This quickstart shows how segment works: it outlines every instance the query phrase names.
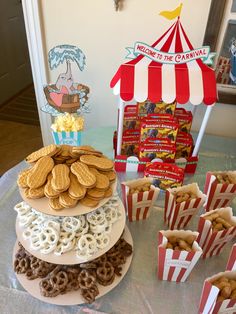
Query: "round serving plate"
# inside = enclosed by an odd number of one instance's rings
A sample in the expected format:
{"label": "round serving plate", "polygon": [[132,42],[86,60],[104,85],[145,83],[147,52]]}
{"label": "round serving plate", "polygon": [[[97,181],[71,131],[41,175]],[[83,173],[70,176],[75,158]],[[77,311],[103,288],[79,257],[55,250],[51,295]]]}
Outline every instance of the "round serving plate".
{"label": "round serving plate", "polygon": [[[52,209],[49,205],[49,201],[48,198],[44,197],[39,199],[30,199],[26,197],[23,189],[19,189],[22,199],[33,208],[38,211],[45,214],[49,215],[58,216],[78,216],[80,215],[89,213],[93,211],[107,203],[111,197],[102,199],[96,207],[89,207],[82,205],[79,202],[78,205],[73,208],[65,208],[61,210],[57,211]],[[115,181],[112,185],[113,195],[115,194],[117,186],[117,181]]]}
{"label": "round serving plate", "polygon": [[[30,294],[34,297],[38,299],[47,303],[59,305],[76,305],[85,303],[85,302],[80,293],[80,290],[76,291],[71,291],[65,294],[59,295],[55,297],[45,297],[40,294],[40,290],[39,283],[42,279],[28,280],[24,274],[15,274],[18,280],[24,289]],[[122,276],[116,276],[114,281],[111,285],[105,286],[98,284],[99,294],[96,298],[97,299],[101,297],[109,292],[115,288],[122,280],[128,271],[132,260],[133,254],[127,258],[126,263],[122,267]],[[132,237],[129,230],[126,225],[123,237],[127,242],[133,246],[133,242]],[[17,240],[14,247],[13,256],[13,265],[14,263],[14,257],[19,247]]]}
{"label": "round serving plate", "polygon": [[125,226],[125,222],[126,218],[125,210],[123,204],[119,198],[119,206],[121,214],[120,219],[115,222],[112,226],[111,234],[109,234],[110,240],[109,244],[104,248],[99,250],[94,254],[88,258],[80,258],[76,256],[76,251],[72,250],[61,255],[57,255],[52,252],[48,254],[43,254],[39,251],[33,250],[30,244],[30,240],[23,237],[24,227],[19,225],[19,219],[17,216],[16,223],[16,232],[18,240],[22,243],[23,247],[31,254],[40,259],[51,263],[65,265],[69,265],[87,262],[92,260],[100,256],[108,251],[112,247],[113,247],[118,240],[121,236]]}

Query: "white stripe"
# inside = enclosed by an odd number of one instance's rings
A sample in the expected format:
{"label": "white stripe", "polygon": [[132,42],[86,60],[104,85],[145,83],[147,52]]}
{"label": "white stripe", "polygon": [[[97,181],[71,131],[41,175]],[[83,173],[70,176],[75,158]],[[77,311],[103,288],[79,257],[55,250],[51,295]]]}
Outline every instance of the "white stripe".
{"label": "white stripe", "polygon": [[[176,267],[172,276],[172,281],[176,281],[179,274],[182,269],[181,267]],[[184,261],[185,261],[188,253],[187,251],[181,251],[179,258],[180,262],[181,260]]]}
{"label": "white stripe", "polygon": [[[192,61],[186,63],[186,64],[188,68],[189,76],[189,82],[190,96],[189,100],[193,105],[197,105],[201,103],[202,103],[204,95],[203,92],[202,71],[195,59]],[[186,51],[191,50],[187,43],[185,39],[181,28],[179,28],[180,32],[180,36],[183,49],[183,51]]]}
{"label": "white stripe", "polygon": [[181,280],[181,282],[184,282],[187,278],[198,261],[202,254],[202,251],[199,251],[195,252],[195,253],[192,260],[191,259],[191,263],[187,270],[183,276]]}
{"label": "white stripe", "polygon": [[236,304],[232,306],[229,308],[226,307],[229,305],[229,304],[231,300],[224,300],[221,305],[218,312],[220,314],[220,313],[229,314],[234,314],[236,311]]}
{"label": "white stripe", "polygon": [[119,95],[120,93],[120,79],[119,79],[115,86],[113,88],[113,94],[115,95]]}
{"label": "white stripe", "polygon": [[163,280],[167,280],[170,267],[167,266],[166,261],[168,259],[172,259],[173,251],[173,250],[168,249],[167,248],[166,253],[164,264]]}
{"label": "white stripe", "polygon": [[[162,67],[162,100],[167,103],[172,103],[176,98],[176,82],[175,65],[173,64],[163,64]],[[176,36],[176,31],[175,33],[169,49],[169,52],[174,52],[175,50]]]}
{"label": "white stripe", "polygon": [[[212,287],[209,294],[204,308],[202,314],[209,314],[213,312],[214,305],[213,307],[212,305],[216,303],[216,299],[218,295],[219,291],[219,290],[216,286],[212,286]],[[212,307],[212,309],[210,308]],[[211,312],[210,310],[211,309]]]}

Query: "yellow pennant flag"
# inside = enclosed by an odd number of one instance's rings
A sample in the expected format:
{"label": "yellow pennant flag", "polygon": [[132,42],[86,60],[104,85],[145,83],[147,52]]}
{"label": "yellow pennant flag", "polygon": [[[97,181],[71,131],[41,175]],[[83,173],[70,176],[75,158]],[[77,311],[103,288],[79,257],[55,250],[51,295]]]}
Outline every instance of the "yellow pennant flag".
{"label": "yellow pennant flag", "polygon": [[181,3],[175,10],[171,11],[162,11],[158,14],[160,15],[170,20],[171,20],[179,16],[180,16],[182,7],[183,4]]}

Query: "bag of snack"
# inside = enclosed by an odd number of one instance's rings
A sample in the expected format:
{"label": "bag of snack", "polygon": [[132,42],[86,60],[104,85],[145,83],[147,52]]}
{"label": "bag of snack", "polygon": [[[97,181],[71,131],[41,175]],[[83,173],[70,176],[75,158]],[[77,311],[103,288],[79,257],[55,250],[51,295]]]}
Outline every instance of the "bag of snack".
{"label": "bag of snack", "polygon": [[203,205],[206,197],[200,190],[197,183],[192,183],[178,188],[168,189],[166,190],[165,199],[164,220],[170,229],[182,229],[187,226],[191,219],[198,213],[200,209]]}
{"label": "bag of snack", "polygon": [[196,232],[181,230],[168,230],[166,231],[162,230],[159,232],[158,243],[158,278],[161,280],[165,280],[179,282],[184,282],[188,277],[202,254],[202,250],[196,240],[199,234]]}
{"label": "bag of snack", "polygon": [[183,132],[190,132],[193,118],[191,111],[186,111],[185,109],[181,108],[176,108],[174,117],[175,116],[178,120],[179,126],[179,130]]}
{"label": "bag of snack", "polygon": [[216,208],[229,206],[236,195],[236,171],[221,171],[223,172],[217,171],[219,172],[207,172],[206,177],[204,192],[207,196],[206,205],[205,204],[206,211],[208,211]]}
{"label": "bag of snack", "polygon": [[203,286],[199,307],[199,314],[212,314],[223,313],[232,314],[236,312],[236,271],[226,271],[217,274],[213,276],[206,279]]}
{"label": "bag of snack", "polygon": [[137,103],[138,111],[138,116],[143,117],[143,116],[147,116],[149,114],[155,113],[159,113],[163,114],[165,113],[169,114],[174,115],[175,110],[176,106],[176,102],[175,102],[168,104],[164,102],[156,102],[158,103],[151,102],[148,100],[144,101],[146,102]]}
{"label": "bag of snack", "polygon": [[143,178],[135,180],[123,182],[121,183],[123,200],[124,204],[128,217],[129,221],[135,221],[144,220],[149,217],[151,209],[157,199],[158,195],[159,195],[160,189],[152,185],[152,178]]}
{"label": "bag of snack", "polygon": [[166,190],[164,189],[171,188],[181,186],[183,182],[184,176],[184,169],[180,168],[177,166],[173,164],[158,162],[154,162],[147,164],[144,174],[146,177],[150,177],[154,178],[153,183],[153,184],[161,189]]}
{"label": "bag of snack", "polygon": [[199,236],[197,240],[203,250],[203,258],[211,257],[215,255],[219,255],[223,249],[226,243],[235,237],[236,233],[236,218],[233,214],[232,208],[227,207],[225,208],[221,208],[210,211],[200,216],[198,227]]}
{"label": "bag of snack", "polygon": [[182,158],[180,157],[188,158],[191,156],[193,148],[193,140],[191,134],[182,132],[179,131],[176,140],[176,158]]}

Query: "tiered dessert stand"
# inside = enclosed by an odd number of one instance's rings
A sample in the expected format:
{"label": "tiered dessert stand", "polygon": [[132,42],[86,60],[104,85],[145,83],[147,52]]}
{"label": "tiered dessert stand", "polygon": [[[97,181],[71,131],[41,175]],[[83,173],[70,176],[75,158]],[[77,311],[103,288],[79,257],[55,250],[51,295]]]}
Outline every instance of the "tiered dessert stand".
{"label": "tiered dessert stand", "polygon": [[[13,253],[13,259],[19,247],[18,240],[28,252],[34,256],[44,261],[55,264],[68,265],[72,265],[79,264],[91,261],[106,253],[111,248],[112,248],[119,239],[123,232],[123,237],[127,242],[133,246],[133,241],[129,230],[125,224],[126,218],[124,206],[120,199],[118,197],[120,217],[112,226],[111,233],[109,233],[110,241],[108,245],[103,249],[99,249],[96,253],[89,257],[80,258],[76,255],[76,251],[72,250],[61,255],[57,255],[53,253],[43,254],[39,251],[35,251],[31,246],[29,240],[24,238],[23,235],[24,227],[20,226],[18,216],[16,220],[16,229],[17,239]],[[86,303],[79,291],[71,291],[64,294],[61,294],[55,297],[45,297],[40,294],[40,290],[39,283],[41,279],[28,280],[25,274],[16,274],[17,278],[26,291],[36,298],[48,303],[60,305],[73,305]],[[93,208],[79,205],[73,208],[69,208],[58,211],[53,211],[49,206],[47,197],[40,199],[29,199],[25,197],[23,190],[19,190],[24,201],[29,205],[37,212],[52,216],[63,217],[71,217],[78,216],[90,213],[94,211],[98,208],[106,204],[112,197],[101,200],[97,207]],[[122,276],[116,276],[112,284],[107,286],[103,286],[98,283],[99,294],[96,298],[103,296],[117,286],[124,277],[130,266],[132,259],[132,255],[127,258],[126,263],[122,265]],[[116,181],[113,185],[113,194],[115,194],[117,184]]]}

